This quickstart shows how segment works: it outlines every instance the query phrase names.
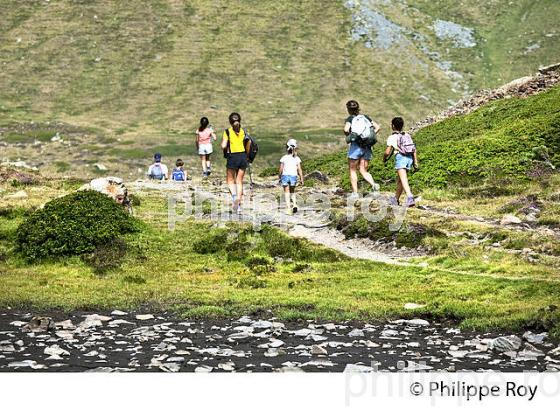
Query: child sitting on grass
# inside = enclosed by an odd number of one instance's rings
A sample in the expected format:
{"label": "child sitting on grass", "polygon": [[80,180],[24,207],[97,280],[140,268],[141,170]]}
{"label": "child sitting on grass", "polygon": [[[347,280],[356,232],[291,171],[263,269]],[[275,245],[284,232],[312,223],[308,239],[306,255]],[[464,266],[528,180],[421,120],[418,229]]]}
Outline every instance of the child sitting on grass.
{"label": "child sitting on grass", "polygon": [[177,159],[176,162],[176,166],[173,170],[171,176],[171,180],[176,181],[185,182],[187,179],[187,174],[185,170],[183,169],[184,163],[185,162],[181,159]]}
{"label": "child sitting on grass", "polygon": [[297,154],[297,142],[294,138],[287,141],[287,154],[282,157],[280,161],[279,175],[280,181],[284,191],[286,207],[286,212],[289,214],[298,212],[295,192],[295,188],[298,182],[298,175],[303,186],[304,180],[301,164],[301,160]]}
{"label": "child sitting on grass", "polygon": [[156,153],[154,156],[154,162],[148,169],[147,174],[150,179],[163,180],[168,178],[168,170],[167,166],[162,163],[161,162],[162,157],[160,153]]}
{"label": "child sitting on grass", "polygon": [[408,180],[408,172],[413,166],[416,171],[418,168],[418,161],[416,148],[411,136],[407,133],[403,132],[404,122],[401,117],[396,117],[392,119],[392,128],[393,132],[387,140],[387,146],[383,160],[385,164],[396,150],[395,161],[395,167],[397,174],[397,184],[395,196],[389,199],[390,205],[400,205],[399,199],[404,189],[407,196],[405,206],[410,207],[415,207],[415,200],[410,188]]}

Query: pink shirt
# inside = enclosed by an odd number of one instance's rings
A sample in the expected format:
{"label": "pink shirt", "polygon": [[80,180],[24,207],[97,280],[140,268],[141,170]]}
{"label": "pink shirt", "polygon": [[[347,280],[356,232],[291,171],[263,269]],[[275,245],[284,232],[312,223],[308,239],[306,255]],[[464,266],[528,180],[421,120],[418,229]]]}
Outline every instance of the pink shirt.
{"label": "pink shirt", "polygon": [[211,142],[212,135],[214,132],[212,128],[208,127],[201,131],[197,130],[198,139],[198,143],[201,144],[210,144]]}

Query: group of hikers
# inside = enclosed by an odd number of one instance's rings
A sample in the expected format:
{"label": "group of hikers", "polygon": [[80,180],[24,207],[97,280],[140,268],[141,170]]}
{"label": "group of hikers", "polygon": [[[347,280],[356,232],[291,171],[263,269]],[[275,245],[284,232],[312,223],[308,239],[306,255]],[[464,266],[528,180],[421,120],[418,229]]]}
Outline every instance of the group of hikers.
{"label": "group of hikers", "polygon": [[[380,188],[367,169],[373,156],[372,150],[382,127],[367,115],[361,114],[359,103],[353,99],[345,103],[349,115],[345,121],[344,132],[348,146],[347,156],[352,192],[349,198],[358,199],[358,171],[371,187],[372,192],[377,194]],[[241,115],[233,111],[229,116],[230,127],[223,131],[221,145],[226,161],[226,180],[231,196],[232,210],[241,214],[243,201],[243,183],[246,172],[257,155],[258,147],[255,141],[241,125]],[[388,137],[383,159],[385,165],[395,153],[395,168],[397,175],[397,185],[395,195],[388,200],[392,206],[400,205],[400,198],[404,192],[406,196],[404,205],[409,208],[416,205],[408,180],[408,172],[418,168],[417,150],[410,134],[403,131],[405,121],[400,117],[394,117],[391,122],[392,134]],[[298,211],[295,188],[299,184],[303,185],[304,181],[302,162],[297,152],[298,146],[296,139],[290,138],[286,144],[286,154],[281,157],[279,169],[279,182],[283,189],[285,197],[286,212],[291,214]],[[217,136],[207,117],[202,117],[196,133],[195,142],[202,168],[203,177],[211,176],[212,168],[210,157],[213,152],[213,142],[217,142]],[[170,174],[167,167],[162,163],[161,153],[155,153],[154,162],[149,168],[147,174],[150,178],[159,180],[188,181],[190,177],[184,168],[184,160],[176,159],[175,167]]]}

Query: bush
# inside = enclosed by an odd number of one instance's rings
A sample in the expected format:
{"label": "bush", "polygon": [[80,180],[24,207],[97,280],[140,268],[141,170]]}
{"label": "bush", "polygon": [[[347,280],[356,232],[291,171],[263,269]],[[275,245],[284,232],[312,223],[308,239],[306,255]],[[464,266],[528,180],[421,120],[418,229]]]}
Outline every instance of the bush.
{"label": "bush", "polygon": [[119,238],[114,239],[114,240],[98,245],[92,253],[82,255],[82,259],[91,266],[92,266],[96,274],[104,274],[113,269],[120,267],[123,259],[127,252],[127,246],[126,242]]}
{"label": "bush", "polygon": [[94,191],[87,190],[77,192],[48,202],[43,208],[35,212],[30,216],[18,227],[16,235],[17,250],[30,260],[35,260],[52,257],[80,255],[92,252],[100,245],[114,240],[126,233],[136,232],[140,226],[121,206],[105,195]]}

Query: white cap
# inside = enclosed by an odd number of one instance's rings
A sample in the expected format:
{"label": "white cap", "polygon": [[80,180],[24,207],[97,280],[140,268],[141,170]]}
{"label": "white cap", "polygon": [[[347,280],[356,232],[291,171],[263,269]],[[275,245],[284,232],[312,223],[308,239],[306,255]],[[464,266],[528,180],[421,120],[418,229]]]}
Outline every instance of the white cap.
{"label": "white cap", "polygon": [[292,138],[288,140],[286,144],[288,148],[289,147],[297,148],[297,141],[294,139]]}

